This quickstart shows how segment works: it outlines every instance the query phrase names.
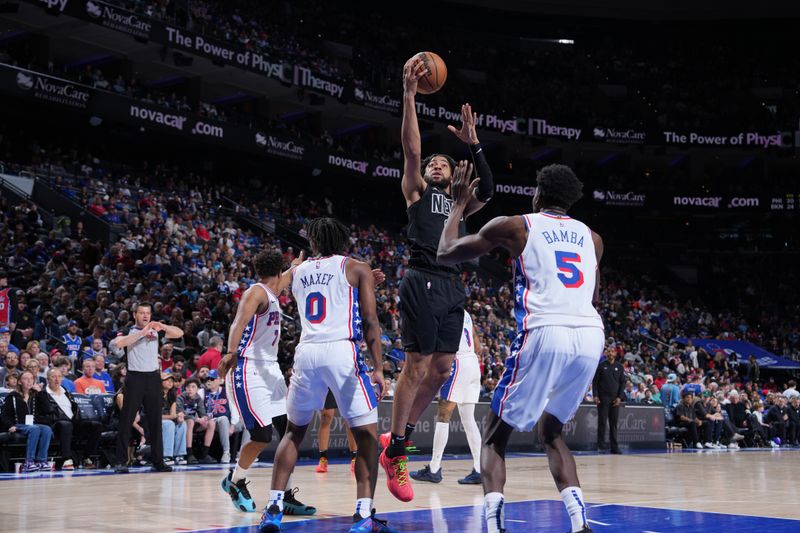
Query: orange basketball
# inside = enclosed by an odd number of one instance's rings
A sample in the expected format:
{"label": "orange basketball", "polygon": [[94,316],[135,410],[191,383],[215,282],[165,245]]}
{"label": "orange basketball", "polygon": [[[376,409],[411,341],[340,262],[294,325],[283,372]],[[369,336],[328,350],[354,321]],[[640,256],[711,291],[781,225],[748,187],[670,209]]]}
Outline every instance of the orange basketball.
{"label": "orange basketball", "polygon": [[421,52],[415,55],[422,59],[429,73],[418,81],[418,85],[417,92],[423,94],[431,94],[436,92],[442,88],[447,78],[447,68],[441,57],[435,53],[431,52]]}

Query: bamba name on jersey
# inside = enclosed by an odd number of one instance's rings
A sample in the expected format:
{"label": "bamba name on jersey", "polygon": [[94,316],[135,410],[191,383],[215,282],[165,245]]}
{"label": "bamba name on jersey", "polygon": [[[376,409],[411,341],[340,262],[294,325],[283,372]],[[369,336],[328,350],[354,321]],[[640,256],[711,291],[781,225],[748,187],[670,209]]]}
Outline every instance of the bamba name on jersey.
{"label": "bamba name on jersey", "polygon": [[561,242],[570,243],[582,247],[584,246],[584,237],[576,232],[563,230],[558,231],[554,230],[550,230],[541,233],[548,244],[560,243]]}

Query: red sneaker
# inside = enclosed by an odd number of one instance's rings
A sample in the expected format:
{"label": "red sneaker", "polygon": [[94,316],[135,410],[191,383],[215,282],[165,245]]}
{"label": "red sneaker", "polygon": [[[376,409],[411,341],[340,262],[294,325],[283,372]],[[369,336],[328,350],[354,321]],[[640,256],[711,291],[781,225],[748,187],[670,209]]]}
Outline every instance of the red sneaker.
{"label": "red sneaker", "polygon": [[387,486],[391,494],[401,501],[406,502],[413,500],[414,495],[412,487],[410,483],[407,467],[408,460],[406,455],[390,458],[386,454],[386,449],[384,449],[379,458],[379,462],[384,469],[387,475]]}
{"label": "red sneaker", "polygon": [[386,448],[390,445],[391,441],[391,432],[388,432],[381,434],[379,438],[379,442],[381,449],[385,449]]}
{"label": "red sneaker", "polygon": [[316,472],[319,473],[327,473],[328,471],[328,462],[327,458],[321,457],[319,461],[318,465],[316,468]]}
{"label": "red sneaker", "polygon": [[354,456],[351,460],[351,464],[350,473],[354,475],[354,471],[356,460],[356,459]]}

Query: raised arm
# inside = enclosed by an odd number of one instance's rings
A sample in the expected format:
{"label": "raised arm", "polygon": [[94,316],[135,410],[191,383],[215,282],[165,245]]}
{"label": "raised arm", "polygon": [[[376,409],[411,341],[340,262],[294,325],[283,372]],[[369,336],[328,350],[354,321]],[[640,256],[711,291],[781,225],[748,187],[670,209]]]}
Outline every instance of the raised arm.
{"label": "raised arm", "polygon": [[229,370],[236,364],[238,348],[242,338],[245,328],[257,311],[259,307],[266,299],[266,293],[262,290],[253,286],[245,291],[238,305],[236,315],[229,329],[228,342],[228,352],[221,360],[218,367],[219,376],[223,379]]}
{"label": "raised arm", "polygon": [[480,210],[491,198],[494,192],[493,174],[486,159],[485,154],[478,138],[476,128],[477,114],[473,112],[470,104],[466,103],[461,107],[462,127],[456,130],[455,126],[448,125],[448,130],[469,147],[471,157],[476,176],[480,180],[464,212],[468,216]]}
{"label": "raised arm", "polygon": [[382,398],[384,391],[382,356],[381,330],[377,315],[377,307],[375,295],[375,276],[366,263],[350,259],[346,263],[346,273],[349,284],[358,287],[359,303],[364,337],[371,357],[373,369],[371,379],[374,385],[378,385],[378,399]]}
{"label": "raised arm", "polygon": [[302,264],[305,259],[305,253],[302,249],[298,256],[291,262],[290,267],[279,276],[274,286],[270,286],[270,289],[277,295],[290,286],[292,281],[294,269],[301,264]]}
{"label": "raised arm", "polygon": [[421,173],[421,141],[416,110],[415,99],[418,81],[428,73],[424,63],[417,55],[404,64],[403,79],[403,114],[401,132],[401,139],[404,155],[404,172],[401,183],[402,190],[408,206],[419,200],[426,186]]}
{"label": "raised arm", "polygon": [[136,342],[140,339],[153,334],[154,329],[153,328],[152,323],[148,323],[143,329],[131,332],[127,335],[116,337],[109,342],[120,349],[125,348]]}
{"label": "raised arm", "polygon": [[490,221],[476,234],[459,237],[458,232],[460,221],[463,217],[477,187],[479,179],[468,182],[472,165],[462,160],[457,167],[452,188],[453,204],[450,214],[445,224],[437,252],[437,262],[442,265],[452,265],[479,257],[497,247],[505,247],[515,257],[522,253],[525,245],[526,233],[524,221],[521,216],[505,217],[498,217]]}

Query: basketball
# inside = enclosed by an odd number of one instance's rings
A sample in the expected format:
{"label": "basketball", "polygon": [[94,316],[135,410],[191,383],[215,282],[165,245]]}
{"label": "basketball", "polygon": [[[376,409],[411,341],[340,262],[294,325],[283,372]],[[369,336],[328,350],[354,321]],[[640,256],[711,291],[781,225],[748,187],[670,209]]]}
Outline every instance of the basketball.
{"label": "basketball", "polygon": [[447,69],[446,65],[442,59],[438,54],[431,52],[421,52],[415,55],[422,59],[429,73],[418,81],[418,85],[417,92],[421,94],[431,94],[440,90],[445,83],[447,76]]}

